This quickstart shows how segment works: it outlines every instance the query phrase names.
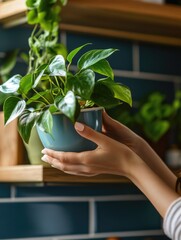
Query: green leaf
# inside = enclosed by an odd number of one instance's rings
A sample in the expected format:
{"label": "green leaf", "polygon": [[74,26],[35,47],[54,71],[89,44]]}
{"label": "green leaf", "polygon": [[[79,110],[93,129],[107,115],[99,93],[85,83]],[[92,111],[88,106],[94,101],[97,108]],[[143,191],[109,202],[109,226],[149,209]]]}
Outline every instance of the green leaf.
{"label": "green leaf", "polygon": [[66,70],[65,61],[62,55],[58,55],[54,57],[51,61],[48,67],[48,70],[50,74],[50,76],[66,76]]}
{"label": "green leaf", "polygon": [[36,87],[40,81],[46,70],[47,66],[48,65],[44,65],[44,67],[41,71],[37,72],[34,74],[33,75],[33,80],[34,78],[33,83],[34,81],[32,88],[36,88]]}
{"label": "green leaf", "polygon": [[67,83],[67,87],[68,89],[73,91],[76,95],[80,96],[81,98],[85,100],[89,100],[93,91],[95,83],[95,75],[93,71],[89,69],[86,69],[75,76],[73,77],[68,78]]}
{"label": "green leaf", "polygon": [[104,50],[100,49],[102,50],[91,50],[82,55],[80,59],[78,61],[78,68],[80,69],[84,69],[89,67],[95,64],[103,59],[104,59],[108,57],[116,51],[118,50],[116,49],[102,49]]}
{"label": "green leaf", "polygon": [[113,95],[112,91],[106,86],[99,84],[95,84],[94,92],[93,93],[91,97],[91,99],[96,105],[101,106],[108,109],[116,106],[120,105],[120,101],[119,100],[114,98]]}
{"label": "green leaf", "polygon": [[159,121],[155,121],[151,124],[149,124],[145,125],[144,129],[146,136],[154,142],[156,142],[167,132],[170,127],[170,123],[168,121],[164,120],[157,120]]}
{"label": "green leaf", "polygon": [[37,24],[38,22],[38,13],[36,9],[33,9],[27,13],[27,20],[29,24]]}
{"label": "green leaf", "polygon": [[19,132],[22,138],[25,142],[26,143],[28,144],[31,133],[32,128],[33,128],[37,121],[39,117],[39,113],[35,112],[32,112],[28,110],[25,110],[21,115],[19,118],[18,125]]}
{"label": "green leaf", "polygon": [[88,43],[83,45],[79,47],[78,47],[70,52],[67,57],[67,60],[70,64],[72,61],[72,60],[79,51],[86,46],[91,44],[92,43]]}
{"label": "green leaf", "polygon": [[64,6],[67,4],[68,0],[60,0],[61,4]]}
{"label": "green leaf", "polygon": [[47,110],[43,112],[42,113],[39,118],[37,122],[38,125],[41,131],[51,134],[52,132],[53,124],[53,120],[52,115],[49,110]]}
{"label": "green leaf", "polygon": [[132,100],[131,93],[130,89],[126,86],[122,85],[118,83],[116,83],[107,79],[102,79],[104,80],[100,80],[96,83],[98,84],[106,86],[112,93],[114,98],[118,99],[129,104],[131,107],[132,105]]}
{"label": "green leaf", "polygon": [[66,116],[74,123],[76,120],[80,111],[80,107],[76,98],[73,92],[72,91],[68,91],[65,97],[59,97],[56,99],[55,100],[55,106]]}
{"label": "green leaf", "polygon": [[0,86],[0,91],[7,94],[8,93],[15,93],[19,88],[20,81],[22,77],[21,75],[15,75],[12,77],[4,83],[1,85]]}
{"label": "green leaf", "polygon": [[32,88],[33,83],[32,78],[32,74],[27,74],[29,75],[26,75],[22,78],[20,82],[20,86],[18,92],[21,93],[21,94],[26,96],[26,95]]}
{"label": "green leaf", "polygon": [[105,76],[106,76],[112,79],[113,81],[114,77],[113,71],[108,61],[104,59],[100,61],[91,66],[90,69],[94,70],[93,71]]}
{"label": "green leaf", "polygon": [[25,101],[20,99],[20,98],[13,96],[11,96],[5,100],[3,108],[5,118],[4,120],[6,125],[15,119],[19,116],[21,115],[21,114],[24,110],[26,106],[26,102]]}
{"label": "green leaf", "polygon": [[26,0],[26,6],[29,8],[33,8],[38,6],[40,2],[40,0]]}

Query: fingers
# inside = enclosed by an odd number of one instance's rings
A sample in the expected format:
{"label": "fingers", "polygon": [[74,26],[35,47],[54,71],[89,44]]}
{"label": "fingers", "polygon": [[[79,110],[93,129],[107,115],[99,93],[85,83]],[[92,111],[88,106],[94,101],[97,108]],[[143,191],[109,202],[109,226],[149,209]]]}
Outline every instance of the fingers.
{"label": "fingers", "polygon": [[107,126],[105,127],[116,128],[114,129],[119,128],[123,125],[122,124],[113,119],[104,111],[103,112],[103,125]]}
{"label": "fingers", "polygon": [[[102,173],[101,169],[100,169],[96,167],[89,166],[89,164],[86,164],[82,163],[80,154],[78,154],[79,156],[78,161],[75,162],[75,158],[73,158],[72,154],[60,152],[53,151],[49,149],[45,149],[41,152],[45,153],[46,151],[46,153],[42,158],[42,160],[49,164],[53,167],[58,169],[66,173],[75,175],[88,176],[94,176],[98,174]],[[70,155],[72,158],[69,159]],[[71,160],[73,159],[74,161]]]}
{"label": "fingers", "polygon": [[102,146],[106,144],[108,140],[106,136],[101,133],[100,133],[85,125],[81,123],[77,122],[75,124],[75,128],[78,133],[83,137],[94,142],[99,146]]}
{"label": "fingers", "polygon": [[[42,153],[46,156],[50,157],[49,160],[50,160],[49,164],[53,165],[53,162],[52,162],[54,159],[57,160],[62,163],[71,164],[79,164],[84,162],[84,158],[86,158],[86,153],[88,154],[87,152],[81,153],[71,152],[67,152],[55,151],[50,149],[46,149],[46,148],[42,150]],[[44,158],[47,158],[43,156],[44,159],[41,160],[45,161],[48,160]]]}

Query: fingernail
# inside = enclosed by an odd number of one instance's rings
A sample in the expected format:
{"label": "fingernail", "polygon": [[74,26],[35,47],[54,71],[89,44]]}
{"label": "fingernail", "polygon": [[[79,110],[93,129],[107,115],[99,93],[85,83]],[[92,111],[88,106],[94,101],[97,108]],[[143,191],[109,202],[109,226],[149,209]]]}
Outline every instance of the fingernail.
{"label": "fingernail", "polygon": [[84,130],[84,125],[82,123],[76,122],[75,125],[75,129],[81,132],[82,131]]}
{"label": "fingernail", "polygon": [[41,152],[41,153],[46,154],[46,148],[44,148]]}
{"label": "fingernail", "polygon": [[40,159],[43,160],[41,161],[48,162],[47,157],[47,155],[45,155]]}

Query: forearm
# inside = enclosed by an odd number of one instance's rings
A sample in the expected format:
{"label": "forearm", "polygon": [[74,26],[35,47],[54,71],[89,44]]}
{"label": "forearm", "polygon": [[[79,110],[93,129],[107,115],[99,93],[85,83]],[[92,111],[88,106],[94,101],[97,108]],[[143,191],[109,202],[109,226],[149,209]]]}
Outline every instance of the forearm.
{"label": "forearm", "polygon": [[138,149],[140,158],[143,159],[152,170],[163,179],[163,181],[167,183],[172,189],[175,189],[175,186],[177,178],[175,174],[171,171],[163,161],[150,146],[145,140],[141,139],[139,139],[139,147]]}
{"label": "forearm", "polygon": [[162,217],[164,217],[167,210],[171,203],[179,197],[179,195],[166,183],[165,183],[163,179],[158,175],[144,162],[140,161],[132,166],[129,176],[128,176],[133,183],[139,188],[155,207]]}

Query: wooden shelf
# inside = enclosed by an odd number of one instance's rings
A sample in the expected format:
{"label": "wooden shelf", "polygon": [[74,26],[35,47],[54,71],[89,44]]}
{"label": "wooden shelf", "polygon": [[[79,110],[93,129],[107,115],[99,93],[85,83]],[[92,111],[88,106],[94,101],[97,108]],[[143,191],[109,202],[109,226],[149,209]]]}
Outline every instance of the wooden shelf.
{"label": "wooden shelf", "polygon": [[0,183],[4,182],[9,183],[39,183],[43,182],[56,183],[88,183],[120,183],[127,182],[129,181],[125,178],[119,176],[109,175],[100,175],[93,177],[84,177],[67,174],[51,167],[45,167],[41,165],[18,165],[16,166],[0,167]]}
{"label": "wooden shelf", "polygon": [[[177,46],[181,46],[181,7],[167,4],[163,5],[149,3],[133,0],[114,0],[108,1],[98,0],[100,1],[92,0],[69,0],[67,6],[62,9],[62,21],[61,28],[62,30],[93,34],[104,36],[148,42],[172,45]],[[26,10],[25,1],[19,0],[13,0],[0,3],[0,23],[4,24],[4,26],[9,26],[24,22],[25,22],[25,14]]]}

